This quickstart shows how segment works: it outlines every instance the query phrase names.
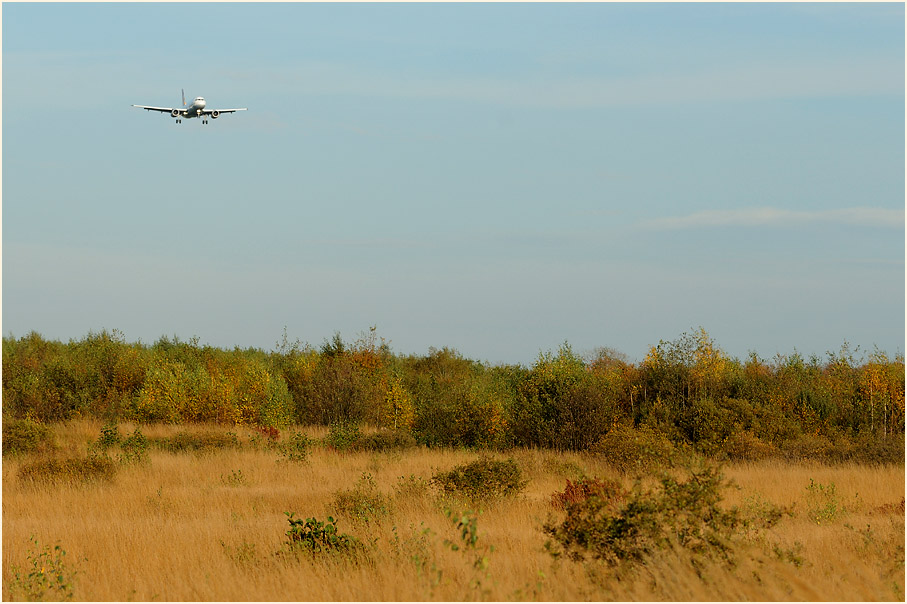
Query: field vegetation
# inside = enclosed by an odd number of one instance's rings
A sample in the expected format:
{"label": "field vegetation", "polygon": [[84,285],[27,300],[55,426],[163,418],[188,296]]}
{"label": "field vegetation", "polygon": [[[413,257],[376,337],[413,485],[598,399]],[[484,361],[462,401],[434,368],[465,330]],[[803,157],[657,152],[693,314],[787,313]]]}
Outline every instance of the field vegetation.
{"label": "field vegetation", "polygon": [[742,361],[727,357],[702,329],[653,347],[639,364],[605,348],[583,359],[566,344],[555,353],[542,353],[533,366],[489,366],[443,348],[422,356],[397,355],[371,330],[350,344],[337,335],[317,349],[282,339],[273,350],[222,350],[164,338],[151,345],[127,343],[119,332],[104,332],[64,344],[35,335],[3,338],[3,596],[4,600],[904,600],[904,361],[876,351],[860,359],[846,344],[823,360],[792,355]]}

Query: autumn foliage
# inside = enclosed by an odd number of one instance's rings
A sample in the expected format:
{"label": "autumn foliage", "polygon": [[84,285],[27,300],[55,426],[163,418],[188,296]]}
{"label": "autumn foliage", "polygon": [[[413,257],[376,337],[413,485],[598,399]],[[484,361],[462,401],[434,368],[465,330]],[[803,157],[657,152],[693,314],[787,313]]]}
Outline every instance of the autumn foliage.
{"label": "autumn foliage", "polygon": [[629,467],[647,453],[656,462],[683,448],[723,459],[759,459],[776,456],[875,461],[903,459],[904,411],[904,359],[875,350],[866,357],[846,344],[823,359],[792,353],[767,360],[752,354],[744,360],[728,357],[702,328],[652,346],[643,360],[633,364],[617,351],[602,348],[590,357],[578,356],[566,342],[557,352],[542,352],[533,365],[491,365],[470,360],[447,348],[421,355],[396,355],[374,329],[347,343],[337,334],[318,349],[283,339],[273,351],[237,348],[230,351],[164,337],[151,345],[127,342],[121,333],[103,331],[69,343],[47,340],[36,333],[3,339],[3,418],[45,423],[80,418],[147,423],[217,422],[222,424],[281,428],[292,425],[364,424],[409,434],[423,445],[498,448],[517,446],[600,452]]}

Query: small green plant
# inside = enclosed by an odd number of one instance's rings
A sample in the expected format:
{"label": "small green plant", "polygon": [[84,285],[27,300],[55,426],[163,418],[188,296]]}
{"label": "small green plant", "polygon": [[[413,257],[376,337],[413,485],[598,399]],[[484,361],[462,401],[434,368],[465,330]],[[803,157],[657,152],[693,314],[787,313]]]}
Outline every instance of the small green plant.
{"label": "small green plant", "polygon": [[101,433],[96,443],[97,448],[104,451],[121,443],[121,437],[119,433],[118,426],[115,422],[111,422],[101,427]]}
{"label": "small green plant", "polygon": [[224,485],[232,487],[237,487],[246,484],[246,479],[242,472],[241,468],[240,470],[231,470],[231,473],[228,475],[221,474],[221,481]]}
{"label": "small green plant", "polygon": [[338,492],[335,496],[333,503],[333,507],[345,516],[355,521],[367,524],[374,520],[389,514],[390,510],[389,502],[378,490],[377,485],[370,473],[363,473],[353,489]]}
{"label": "small green plant", "polygon": [[832,522],[846,510],[837,496],[835,483],[829,483],[827,486],[816,482],[810,479],[810,483],[807,487],[807,505],[809,518],[818,524],[826,524]]}
{"label": "small green plant", "polygon": [[12,419],[4,419],[2,427],[2,456],[16,455],[54,449],[52,434],[49,426],[27,419],[16,420]]}
{"label": "small green plant", "polygon": [[338,451],[344,452],[350,450],[362,436],[358,425],[341,420],[330,424],[329,433],[325,438],[325,443],[330,447]]}
{"label": "small green plant", "polygon": [[20,598],[27,601],[68,601],[73,599],[74,580],[77,572],[68,568],[65,560],[66,552],[58,543],[52,549],[46,545],[42,548],[36,538],[31,536],[33,547],[26,558],[30,567],[24,570],[15,565],[11,567],[13,577],[10,586],[10,592],[14,599]]}
{"label": "small green plant", "polygon": [[120,462],[126,464],[135,464],[146,463],[149,461],[148,444],[148,440],[141,431],[139,427],[136,427],[132,435],[122,440],[120,444],[122,452],[119,457]]}
{"label": "small green plant", "polygon": [[482,590],[482,579],[488,580],[490,576],[489,570],[490,554],[494,552],[494,547],[490,545],[480,549],[478,545],[478,518],[470,510],[458,514],[449,509],[444,512],[460,533],[460,544],[444,539],[444,545],[454,551],[462,551],[464,555],[471,557],[471,564],[474,574],[469,583],[470,588],[479,592],[483,600],[488,594],[487,590]]}
{"label": "small green plant", "polygon": [[308,460],[312,445],[311,439],[303,433],[299,432],[294,432],[292,436],[286,441],[278,444],[277,449],[281,457],[278,461],[297,463],[302,463]]}
{"label": "small green plant", "polygon": [[285,511],[291,528],[286,531],[287,540],[286,544],[292,553],[301,552],[311,555],[314,561],[319,555],[328,554],[352,554],[361,548],[361,544],[356,538],[349,535],[339,533],[334,518],[329,516],[326,522],[322,522],[313,517],[304,520],[295,518],[295,513]]}
{"label": "small green plant", "polygon": [[80,482],[84,483],[97,482],[108,482],[114,479],[117,468],[115,462],[105,456],[89,456],[84,458],[80,457],[58,458],[42,458],[22,465],[19,470],[18,475],[20,481],[28,481],[36,483],[45,482]]}
{"label": "small green plant", "polygon": [[501,462],[487,457],[483,457],[471,463],[458,466],[447,472],[442,472],[434,475],[430,482],[447,495],[462,495],[472,500],[485,500],[513,495],[523,490],[528,482],[522,479],[521,471],[512,458]]}

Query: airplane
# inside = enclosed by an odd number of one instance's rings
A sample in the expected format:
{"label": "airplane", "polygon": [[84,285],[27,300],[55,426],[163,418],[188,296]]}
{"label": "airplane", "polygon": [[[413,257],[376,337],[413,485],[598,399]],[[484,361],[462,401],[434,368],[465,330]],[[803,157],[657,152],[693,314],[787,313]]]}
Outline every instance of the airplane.
{"label": "airplane", "polygon": [[227,109],[219,109],[217,110],[205,109],[207,103],[203,97],[197,97],[192,101],[191,105],[186,105],[184,89],[182,92],[183,108],[171,108],[135,105],[131,106],[142,108],[149,111],[156,111],[164,113],[168,113],[175,119],[176,123],[182,123],[182,118],[201,118],[203,124],[208,124],[208,117],[216,119],[222,114],[247,110],[247,108]]}

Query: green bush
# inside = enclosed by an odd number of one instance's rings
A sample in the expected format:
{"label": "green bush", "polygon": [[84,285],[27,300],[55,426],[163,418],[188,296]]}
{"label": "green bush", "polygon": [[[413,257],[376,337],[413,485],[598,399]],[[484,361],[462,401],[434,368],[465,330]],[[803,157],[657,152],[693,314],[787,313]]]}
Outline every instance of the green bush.
{"label": "green bush", "polygon": [[751,433],[745,432],[740,432],[730,436],[722,448],[722,452],[729,461],[756,461],[779,456],[780,452],[776,447],[769,443],[765,443]]}
{"label": "green bush", "polygon": [[409,449],[414,447],[418,444],[412,434],[404,430],[383,430],[370,434],[362,435],[353,443],[353,449],[374,452],[379,452]]}
{"label": "green bush", "polygon": [[551,505],[557,509],[566,509],[568,506],[578,504],[587,500],[591,497],[597,497],[607,505],[615,506],[624,500],[629,495],[618,481],[610,479],[600,480],[600,479],[584,477],[574,482],[569,479],[566,480],[566,486],[563,492],[557,492],[552,495]]}
{"label": "green bush", "polygon": [[295,431],[291,437],[277,444],[276,448],[281,456],[280,460],[288,462],[299,463],[307,462],[312,446],[312,441],[303,433]]}
{"label": "green bush", "polygon": [[59,482],[72,482],[83,483],[112,481],[115,476],[117,468],[115,463],[110,458],[99,456],[56,458],[53,457],[39,459],[24,464],[19,468],[18,476],[21,481],[54,483]]}
{"label": "green bush", "polygon": [[149,444],[148,440],[141,431],[139,427],[136,427],[133,434],[122,440],[120,444],[122,452],[119,458],[122,463],[146,463],[150,460],[148,452]]}
{"label": "green bush", "polygon": [[632,428],[620,425],[615,427],[593,446],[589,451],[599,456],[610,465],[619,471],[627,473],[646,473],[672,466],[678,452],[669,440],[649,427]]}
{"label": "green bush", "polygon": [[659,490],[645,491],[637,484],[625,503],[616,508],[612,500],[593,495],[566,503],[566,517],[561,521],[547,521],[542,528],[550,538],[547,547],[554,557],[564,555],[576,561],[591,557],[615,566],[627,563],[638,563],[658,549],[677,547],[694,553],[730,561],[733,539],[743,522],[735,507],[727,511],[720,507],[721,489],[727,485],[719,469],[713,466],[690,469],[688,479],[682,482],[670,476],[662,477]]}
{"label": "green bush", "polygon": [[794,439],[783,442],[780,448],[783,456],[789,461],[799,462],[800,461],[821,461],[827,459],[833,448],[833,444],[827,436],[823,435],[817,435],[803,434]]}
{"label": "green bush", "polygon": [[10,592],[14,599],[21,599],[25,601],[69,601],[73,599],[74,582],[77,571],[71,570],[65,560],[66,552],[58,543],[52,549],[48,546],[40,547],[37,539],[32,535],[31,540],[34,546],[27,556],[30,567],[24,570],[15,565],[11,567],[12,579],[9,585]]}
{"label": "green bush", "polygon": [[339,420],[330,424],[329,433],[325,439],[325,443],[330,447],[338,451],[347,451],[352,449],[361,436],[361,432],[358,425],[347,421]]}
{"label": "green bush", "polygon": [[332,554],[353,554],[362,549],[361,543],[354,537],[338,532],[334,519],[329,516],[326,523],[319,521],[314,517],[304,520],[294,518],[294,513],[286,512],[291,529],[286,531],[287,540],[286,545],[291,553],[304,553],[312,556],[313,560],[319,555]]}
{"label": "green bush", "polygon": [[371,475],[367,473],[363,474],[352,490],[344,490],[337,493],[334,498],[332,508],[352,520],[366,524],[390,514],[390,505],[388,499],[378,491],[377,485]]}
{"label": "green bush", "polygon": [[502,461],[494,460],[487,457],[482,457],[476,461],[458,466],[449,471],[435,474],[430,482],[444,493],[450,495],[461,495],[473,500],[483,500],[514,495],[523,490],[529,482],[522,479],[521,471],[513,459]]}
{"label": "green bush", "polygon": [[402,476],[398,477],[398,481],[394,488],[394,497],[399,501],[405,502],[418,501],[427,495],[429,487],[429,483],[423,478],[412,474],[407,477]]}
{"label": "green bush", "polygon": [[98,448],[102,450],[108,449],[121,443],[121,437],[116,423],[108,423],[103,426],[101,430],[101,434],[96,442]]}
{"label": "green bush", "polygon": [[3,420],[2,431],[2,456],[39,452],[46,452],[54,449],[52,433],[49,427],[43,424],[27,419],[18,420],[9,418]]}

